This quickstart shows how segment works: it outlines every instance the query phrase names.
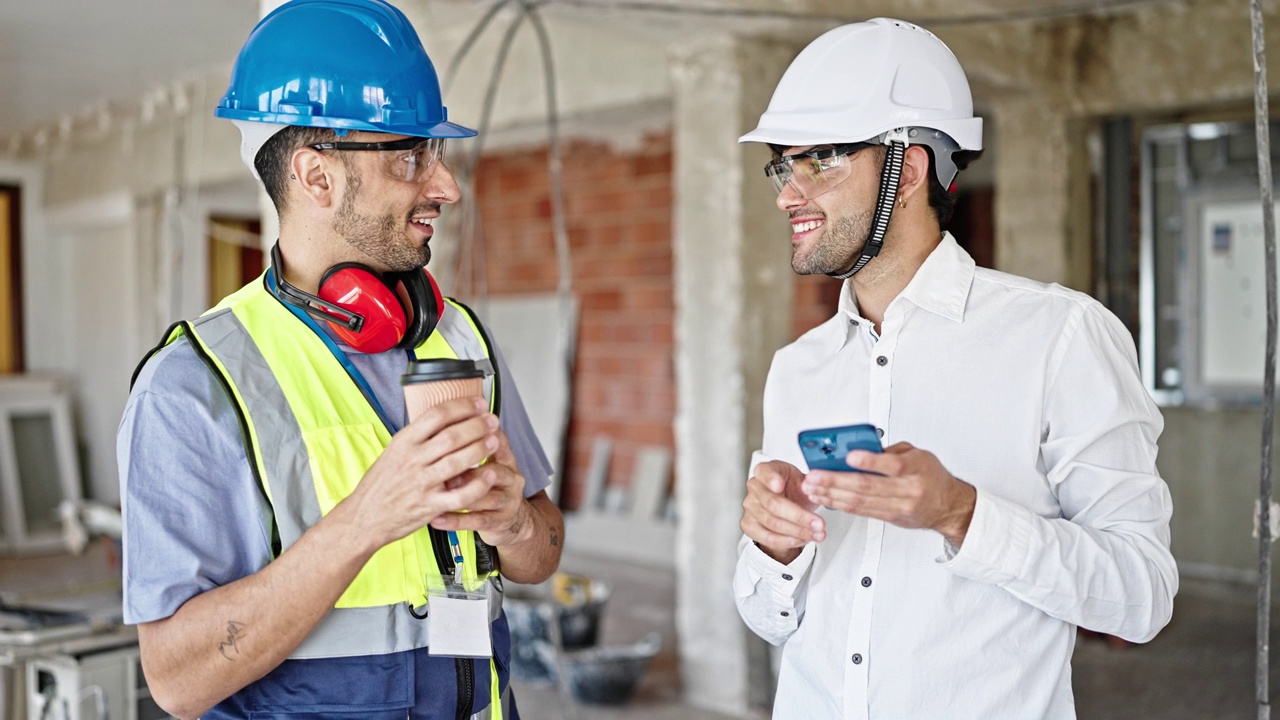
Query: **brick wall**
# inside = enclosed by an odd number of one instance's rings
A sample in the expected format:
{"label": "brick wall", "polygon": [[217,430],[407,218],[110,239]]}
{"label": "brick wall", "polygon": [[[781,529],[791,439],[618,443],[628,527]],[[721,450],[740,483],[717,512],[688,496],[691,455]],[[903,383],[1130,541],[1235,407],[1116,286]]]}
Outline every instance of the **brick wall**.
{"label": "brick wall", "polygon": [[[674,451],[673,425],[676,407],[674,369],[672,207],[672,151],[669,133],[648,136],[637,150],[619,151],[599,142],[569,141],[562,145],[563,174],[572,267],[572,286],[580,307],[570,423],[566,439],[567,469],[561,503],[575,509],[581,500],[594,441],[603,434],[614,441],[607,485],[628,486],[637,450],[642,446],[662,446]],[[557,283],[547,152],[545,148],[489,153],[478,168],[476,195],[483,229],[487,288],[492,296],[554,291]],[[794,338],[830,317],[842,283],[828,277],[797,277],[792,327]]]}
{"label": "brick wall", "polygon": [[822,275],[796,276],[794,302],[792,316],[792,337],[796,338],[830,318],[837,308],[839,293],[844,281]]}
{"label": "brick wall", "polygon": [[[639,148],[622,152],[598,142],[571,141],[561,144],[567,225],[572,263],[572,287],[580,307],[570,423],[566,440],[567,470],[560,503],[572,509],[580,502],[595,437],[606,435],[613,441],[608,485],[627,486],[638,447],[659,446],[674,450],[673,423],[675,411],[673,341],[672,160],[670,134],[647,136]],[[554,291],[558,282],[546,147],[521,151],[497,151],[483,159],[477,171],[476,195],[483,228],[488,290],[493,295]]]}

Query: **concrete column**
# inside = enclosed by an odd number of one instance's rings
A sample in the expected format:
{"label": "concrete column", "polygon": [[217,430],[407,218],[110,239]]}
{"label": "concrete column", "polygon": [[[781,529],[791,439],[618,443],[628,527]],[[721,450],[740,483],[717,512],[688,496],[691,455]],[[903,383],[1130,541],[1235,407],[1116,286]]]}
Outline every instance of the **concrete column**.
{"label": "concrete column", "polygon": [[[1053,109],[1043,96],[1031,95],[1001,100],[995,104],[999,151],[996,161],[995,188],[996,266],[1000,270],[1040,280],[1080,287],[1080,278],[1073,277],[1076,264],[1071,254],[1072,241],[1068,229],[1069,166],[1068,121],[1060,109]],[[1079,222],[1090,223],[1090,219],[1084,216]]]}
{"label": "concrete column", "polygon": [[769,154],[759,145],[740,146],[736,137],[754,127],[796,48],[715,36],[674,50],[671,61],[674,102],[674,216],[677,376],[676,456],[678,509],[676,618],[685,695],[695,705],[741,716],[752,706],[768,702],[772,689],[764,644],[744,627],[736,611],[731,585],[748,462],[761,437],[761,398],[764,379],[774,351],[788,340],[792,290],[786,218],[774,205],[774,195],[761,170]]}

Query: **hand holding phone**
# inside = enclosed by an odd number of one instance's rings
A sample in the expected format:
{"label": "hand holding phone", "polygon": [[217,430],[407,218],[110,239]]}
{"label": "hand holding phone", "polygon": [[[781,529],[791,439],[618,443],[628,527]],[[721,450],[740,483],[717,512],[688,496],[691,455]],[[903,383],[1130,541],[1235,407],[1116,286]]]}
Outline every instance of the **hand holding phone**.
{"label": "hand holding phone", "polygon": [[805,430],[799,433],[798,439],[801,450],[811,470],[819,469],[846,472],[868,472],[849,466],[844,459],[851,450],[863,450],[878,453],[883,451],[875,425],[867,424],[857,424],[843,426]]}

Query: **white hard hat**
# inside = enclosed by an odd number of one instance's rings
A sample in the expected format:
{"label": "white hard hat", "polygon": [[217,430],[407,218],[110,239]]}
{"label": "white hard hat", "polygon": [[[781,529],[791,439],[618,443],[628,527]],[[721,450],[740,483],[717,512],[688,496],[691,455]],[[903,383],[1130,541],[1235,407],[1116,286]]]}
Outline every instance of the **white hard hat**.
{"label": "white hard hat", "polygon": [[[973,116],[972,99],[964,70],[946,45],[932,33],[908,22],[878,17],[869,21],[838,27],[818,37],[797,56],[782,77],[757,128],[739,138],[741,142],[762,142],[786,147],[885,140],[887,133],[899,128],[933,129],[949,137],[949,142],[930,132],[910,133],[910,143],[931,145],[937,165],[950,165],[950,149],[982,150],[982,120]],[[952,178],[947,176],[941,183],[946,187]]]}
{"label": "white hard hat", "polygon": [[255,160],[259,151],[266,142],[276,134],[289,125],[238,120],[232,120],[233,124],[240,130],[241,134],[240,154],[242,161],[251,171],[255,177],[260,180],[255,164]]}

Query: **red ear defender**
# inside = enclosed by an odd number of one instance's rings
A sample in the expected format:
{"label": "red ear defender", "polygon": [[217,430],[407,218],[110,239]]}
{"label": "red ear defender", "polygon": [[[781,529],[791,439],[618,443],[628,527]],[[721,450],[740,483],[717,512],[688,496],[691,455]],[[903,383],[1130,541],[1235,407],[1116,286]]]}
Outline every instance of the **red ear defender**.
{"label": "red ear defender", "polygon": [[322,300],[334,304],[360,318],[357,328],[350,328],[338,322],[332,323],[336,334],[356,351],[369,354],[379,353],[394,347],[404,338],[408,323],[409,314],[394,290],[390,288],[376,272],[359,264],[347,263],[331,267],[322,278],[317,295]]}
{"label": "red ear defender", "polygon": [[433,333],[445,306],[440,288],[425,268],[381,275],[366,266],[356,263],[344,263],[330,268],[321,279],[317,295],[313,295],[291,285],[283,277],[280,251],[277,243],[271,250],[271,265],[279,299],[303,311],[313,318],[329,323],[338,337],[359,353],[374,354],[395,348],[414,349]]}
{"label": "red ear defender", "polygon": [[392,274],[389,279],[398,280],[397,288],[404,303],[410,310],[409,326],[397,347],[408,349],[413,349],[430,336],[438,323],[444,308],[444,301],[440,288],[425,267],[421,269]]}

